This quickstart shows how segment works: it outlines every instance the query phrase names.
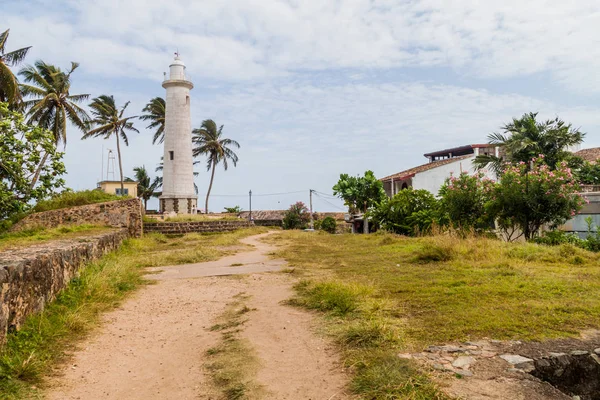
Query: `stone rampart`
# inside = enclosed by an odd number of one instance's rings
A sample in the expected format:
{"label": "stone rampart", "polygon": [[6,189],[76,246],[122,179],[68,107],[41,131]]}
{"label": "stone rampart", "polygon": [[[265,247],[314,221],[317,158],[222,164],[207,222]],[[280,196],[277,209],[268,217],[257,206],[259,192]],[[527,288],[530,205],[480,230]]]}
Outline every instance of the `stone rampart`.
{"label": "stone rampart", "polygon": [[80,268],[89,262],[100,257],[110,251],[117,249],[130,234],[126,228],[97,235],[74,239],[52,241],[32,246],[4,251],[0,253],[0,344],[4,343],[7,332],[18,330],[28,315],[41,311],[47,303],[55,299],[58,293],[67,286],[72,279],[77,276]]}
{"label": "stone rampart", "polygon": [[143,232],[143,225],[142,221],[143,211],[142,200],[135,198],[128,199],[73,207],[42,212],[31,214],[13,226],[12,231],[22,230],[35,227],[54,228],[61,225],[82,224],[100,224],[118,228],[127,228],[131,237],[140,237]]}
{"label": "stone rampart", "polygon": [[227,232],[254,226],[254,224],[246,220],[232,221],[225,220],[223,221],[204,221],[182,222],[170,222],[144,223],[144,231],[147,233],[156,232],[166,234],[202,233],[221,232]]}

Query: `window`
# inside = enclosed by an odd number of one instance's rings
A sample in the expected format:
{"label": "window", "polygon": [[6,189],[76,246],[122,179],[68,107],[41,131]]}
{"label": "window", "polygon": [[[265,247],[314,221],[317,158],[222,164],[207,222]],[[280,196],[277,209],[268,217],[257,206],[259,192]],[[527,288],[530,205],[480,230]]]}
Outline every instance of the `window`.
{"label": "window", "polygon": [[174,159],[174,151],[169,151],[169,159],[172,160]]}
{"label": "window", "polygon": [[186,105],[189,105],[190,103],[190,96],[186,96]]}
{"label": "window", "polygon": [[116,190],[116,194],[119,195],[127,195],[129,194],[128,189],[129,188],[124,188],[123,191],[123,193],[121,193],[121,189],[119,188],[114,189]]}

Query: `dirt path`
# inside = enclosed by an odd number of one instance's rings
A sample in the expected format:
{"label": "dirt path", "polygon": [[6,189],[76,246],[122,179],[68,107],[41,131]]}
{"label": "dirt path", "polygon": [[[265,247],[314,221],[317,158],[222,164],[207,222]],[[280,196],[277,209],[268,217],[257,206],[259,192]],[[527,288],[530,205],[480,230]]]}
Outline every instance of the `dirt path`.
{"label": "dirt path", "polygon": [[[241,240],[256,247],[254,251],[241,253],[213,262],[167,267],[151,277],[158,280],[158,284],[146,287],[130,299],[119,309],[106,315],[103,326],[73,357],[72,361],[53,383],[48,395],[49,399],[212,399],[209,380],[204,373],[205,351],[219,341],[219,333],[208,330],[234,296],[242,292],[251,295],[247,305],[256,310],[248,314],[249,319],[242,334],[251,344],[258,355],[261,365],[256,377],[257,382],[265,387],[268,399],[345,399],[344,390],[347,379],[332,348],[321,338],[314,334],[312,315],[279,303],[290,296],[291,279],[284,275],[264,272],[280,270],[285,264],[282,260],[269,260],[268,255],[274,248],[259,241],[263,234]],[[251,274],[233,277],[215,275]]]}

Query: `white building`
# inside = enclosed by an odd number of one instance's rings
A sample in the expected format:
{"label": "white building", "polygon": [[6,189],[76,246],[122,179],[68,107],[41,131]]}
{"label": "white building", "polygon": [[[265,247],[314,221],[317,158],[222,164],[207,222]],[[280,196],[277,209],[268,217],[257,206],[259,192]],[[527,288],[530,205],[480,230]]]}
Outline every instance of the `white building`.
{"label": "white building", "polygon": [[177,54],[170,68],[169,77],[163,81],[162,85],[166,90],[165,131],[163,166],[163,177],[162,194],[159,198],[161,212],[174,212],[180,214],[195,214],[197,209],[197,197],[194,190],[190,106],[190,91],[193,87],[193,83],[186,78],[186,67]]}
{"label": "white building", "polygon": [[[428,158],[429,162],[421,165],[380,179],[383,183],[387,195],[391,197],[403,189],[411,187],[415,189],[423,189],[427,190],[436,196],[447,178],[454,176],[458,177],[463,171],[472,174],[476,172],[473,163],[474,158],[479,155],[493,155],[498,156],[499,148],[489,144],[474,144],[423,154]],[[481,171],[490,178],[495,180],[495,173],[485,170]]]}

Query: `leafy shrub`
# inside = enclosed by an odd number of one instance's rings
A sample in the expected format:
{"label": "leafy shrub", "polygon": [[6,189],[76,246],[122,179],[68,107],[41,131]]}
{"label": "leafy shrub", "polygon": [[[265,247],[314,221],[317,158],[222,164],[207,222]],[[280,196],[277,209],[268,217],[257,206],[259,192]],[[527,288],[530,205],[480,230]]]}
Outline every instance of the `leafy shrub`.
{"label": "leafy shrub", "polygon": [[336,232],[337,224],[334,218],[330,217],[327,217],[322,220],[320,225],[320,229],[333,234]]}
{"label": "leafy shrub", "polygon": [[232,213],[237,214],[241,212],[242,212],[242,208],[238,205],[234,206],[236,207],[224,207],[225,211],[228,213]]}
{"label": "leafy shrub", "polygon": [[559,230],[551,230],[553,231],[544,232],[542,236],[537,237],[531,240],[535,243],[553,246],[564,244],[570,244],[582,247],[583,241],[577,235]]}
{"label": "leafy shrub", "polygon": [[492,226],[493,218],[490,214],[486,212],[485,206],[490,199],[490,195],[493,187],[493,181],[482,174],[470,175],[466,173],[461,173],[459,177],[450,177],[441,188],[439,192],[441,199],[441,209],[447,214],[449,221],[454,228],[461,229],[488,229]]}
{"label": "leafy shrub", "polygon": [[434,196],[426,190],[415,190],[411,188],[401,191],[390,199],[384,199],[370,214],[372,221],[385,230],[399,234],[412,235],[429,232],[438,215],[438,203]]}
{"label": "leafy shrub", "polygon": [[84,205],[119,200],[123,200],[123,197],[114,194],[110,194],[100,190],[96,189],[95,190],[73,191],[66,191],[49,199],[38,202],[34,208],[34,212],[39,212]]}
{"label": "leafy shrub", "polygon": [[304,229],[307,227],[310,220],[310,213],[306,205],[302,202],[297,202],[291,206],[285,213],[282,221],[284,229]]}

